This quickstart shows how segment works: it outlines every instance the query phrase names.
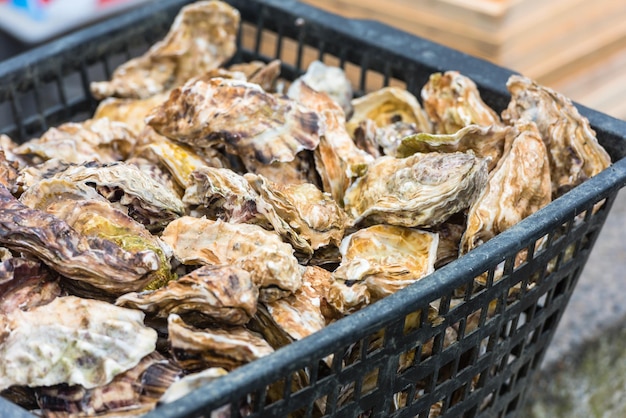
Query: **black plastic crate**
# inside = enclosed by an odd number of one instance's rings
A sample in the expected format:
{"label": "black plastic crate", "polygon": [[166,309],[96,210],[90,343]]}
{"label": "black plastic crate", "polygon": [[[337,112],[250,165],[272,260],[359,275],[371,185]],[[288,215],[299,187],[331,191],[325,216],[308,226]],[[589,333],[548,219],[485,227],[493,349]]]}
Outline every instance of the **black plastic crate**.
{"label": "black plastic crate", "polygon": [[[618,191],[626,184],[626,123],[579,105],[580,112],[589,119],[600,140],[615,164],[515,226],[415,284],[325,328],[313,336],[294,343],[265,358],[242,367],[174,403],[157,407],[148,417],[270,416],[399,417],[427,417],[436,410],[444,417],[514,417],[524,401],[526,389],[545,352]],[[296,78],[314,58],[343,67],[358,80],[356,90],[362,92],[391,84],[400,85],[417,95],[433,71],[458,70],[476,82],[486,103],[500,113],[510,101],[505,85],[511,71],[372,21],[348,20],[291,0],[228,0],[241,13],[243,24],[239,50],[234,61],[283,59],[283,77]],[[89,82],[108,78],[117,65],[139,54],[165,35],[178,9],[190,1],[168,0],[153,3],[0,63],[0,132],[22,142],[61,122],[89,118],[98,103],[89,96]],[[0,398],[0,416],[31,417],[27,412]],[[439,320],[430,323],[426,314],[431,303],[438,305]],[[483,288],[474,287],[474,278],[487,273],[487,285]],[[514,268],[515,256],[527,250],[524,264]],[[321,360],[333,353],[333,367],[326,366]],[[454,295],[464,295],[461,304],[451,304]],[[547,239],[548,245],[539,248],[538,241]]]}

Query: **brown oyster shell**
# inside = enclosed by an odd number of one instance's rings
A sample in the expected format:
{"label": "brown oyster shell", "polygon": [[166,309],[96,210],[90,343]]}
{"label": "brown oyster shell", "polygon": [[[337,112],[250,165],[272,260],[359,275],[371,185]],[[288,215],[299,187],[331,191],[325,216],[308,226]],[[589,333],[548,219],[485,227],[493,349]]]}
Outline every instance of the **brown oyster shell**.
{"label": "brown oyster shell", "polygon": [[9,189],[12,189],[17,180],[18,176],[19,164],[17,161],[12,161],[8,159],[6,154],[2,148],[0,148],[0,184],[1,184]]}
{"label": "brown oyster shell", "polygon": [[250,273],[253,280],[260,290],[260,301],[270,301],[289,295],[300,288],[302,280],[297,260],[293,254],[293,248],[281,240],[279,236],[256,225],[226,223],[220,220],[215,221],[203,218],[196,218],[185,216],[170,223],[163,232],[162,239],[173,248],[176,257],[186,264],[200,264],[215,265],[230,264],[242,268]]}
{"label": "brown oyster shell", "polygon": [[178,365],[187,371],[193,372],[212,367],[221,367],[230,370],[270,354],[275,351],[263,338],[243,327],[233,327],[226,329],[195,328],[187,324],[177,314],[171,314],[168,318],[168,339],[172,355]]}
{"label": "brown oyster shell", "polygon": [[399,147],[398,147],[396,156],[401,158],[409,156],[417,152],[425,153],[430,152],[442,152],[447,153],[459,151],[462,152],[472,151],[476,156],[487,159],[488,163],[488,170],[491,171],[497,164],[505,150],[505,140],[509,131],[512,128],[499,125],[482,126],[476,125],[468,125],[451,134],[439,134],[419,133],[409,136],[403,138]]}
{"label": "brown oyster shell", "polygon": [[342,261],[339,267],[333,272],[333,277],[344,282],[361,282],[365,284],[374,298],[378,299],[390,295],[429,274],[433,272],[437,254],[438,235],[433,233],[410,228],[388,225],[375,225],[358,231],[344,238],[340,248],[342,255]]}
{"label": "brown oyster shell", "polygon": [[434,132],[440,134],[453,134],[463,127],[470,125],[488,126],[501,124],[500,118],[496,112],[484,103],[476,85],[472,80],[457,71],[447,71],[443,73],[433,73],[421,91],[424,108],[434,125]]}
{"label": "brown oyster shell", "polygon": [[59,277],[43,265],[40,261],[36,260],[18,257],[13,257],[2,261],[0,264],[0,315],[4,315],[9,313],[16,309],[27,310],[38,306],[45,305],[63,293],[59,283]]}
{"label": "brown oyster shell", "polygon": [[526,119],[534,121],[548,150],[550,165],[553,198],[557,198],[577,185],[601,172],[611,164],[610,156],[598,142],[594,131],[591,127],[589,121],[581,115],[571,101],[559,93],[549,88],[541,86],[528,78],[514,75],[507,82],[507,87],[511,94],[512,98],[507,109],[503,111],[502,117],[505,122],[513,124],[520,119]]}
{"label": "brown oyster shell", "polygon": [[460,250],[464,254],[512,226],[549,203],[551,199],[550,167],[546,148],[534,122],[519,120],[511,134],[514,138],[510,148],[502,158],[496,168],[491,172],[487,186],[470,208],[468,216],[467,227],[462,239]]}
{"label": "brown oyster shell", "polygon": [[354,139],[357,146],[376,158],[385,155],[401,157],[408,156],[398,154],[398,149],[402,144],[404,138],[415,135],[420,132],[415,123],[395,122],[379,128],[372,119],[367,119],[360,122],[354,133]]}
{"label": "brown oyster shell", "polygon": [[355,222],[380,223],[411,227],[420,226],[433,226],[443,222],[453,214],[470,206],[482,191],[487,181],[487,162],[469,153],[456,152],[447,154],[437,153],[417,153],[409,157],[401,159],[385,156],[378,159],[368,167],[368,171],[364,176],[357,179],[346,193],[344,200],[346,211],[355,218]]}
{"label": "brown oyster shell", "polygon": [[[189,322],[217,322],[229,325],[244,325],[255,314],[257,307],[257,302],[259,291],[252,281],[249,273],[240,268],[232,266],[203,266],[155,291],[136,292],[123,295],[116,300],[117,305],[140,310],[161,318],[167,318],[169,314],[174,313],[182,316]],[[190,314],[194,319],[187,319],[186,314]]]}
{"label": "brown oyster shell", "polygon": [[129,61],[117,68],[113,74],[111,81],[97,82],[91,83],[91,91],[94,97],[100,99],[111,96],[134,98],[146,98],[179,86],[190,78],[204,73],[218,67],[228,60],[236,51],[236,40],[240,19],[239,12],[223,1],[202,1],[183,7],[180,11],[165,38],[151,47],[144,55]]}
{"label": "brown oyster shell", "polygon": [[172,92],[168,101],[156,109],[148,118],[148,124],[161,134],[167,137],[196,147],[205,148],[223,144],[231,148],[242,160],[247,170],[254,172],[257,166],[277,162],[286,162],[293,161],[297,153],[303,150],[314,150],[319,142],[319,137],[322,127],[316,113],[291,100],[266,93],[259,85],[232,79],[214,78],[206,81],[200,80],[188,83]]}
{"label": "brown oyster shell", "polygon": [[82,122],[70,122],[49,129],[39,138],[30,140],[14,149],[15,154],[36,163],[56,158],[64,162],[78,164],[91,161],[104,163],[124,160],[132,151],[136,142],[136,138],[133,132],[124,123],[111,121],[106,118],[92,119]]}
{"label": "brown oyster shell", "polygon": [[55,298],[48,304],[32,308],[25,312],[18,309],[0,317],[2,333],[0,340],[0,356],[4,359],[0,364],[0,390],[14,385],[37,386],[49,386],[64,383],[70,385],[78,384],[86,388],[92,388],[109,383],[115,376],[137,365],[143,357],[154,351],[157,336],[154,330],[143,325],[143,312],[118,307],[106,302],[69,296]]}

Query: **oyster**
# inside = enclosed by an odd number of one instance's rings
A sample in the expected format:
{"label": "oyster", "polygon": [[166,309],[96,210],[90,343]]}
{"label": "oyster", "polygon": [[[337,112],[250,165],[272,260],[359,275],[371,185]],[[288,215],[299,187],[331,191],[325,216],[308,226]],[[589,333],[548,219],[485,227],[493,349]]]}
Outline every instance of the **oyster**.
{"label": "oyster", "polygon": [[463,127],[470,125],[488,126],[501,124],[500,118],[496,112],[484,103],[476,85],[472,80],[456,71],[448,71],[444,73],[433,73],[421,91],[424,108],[434,125],[434,132],[440,134],[453,134]]}
{"label": "oyster", "polygon": [[516,123],[515,128],[511,133],[514,137],[510,148],[490,175],[486,188],[470,208],[468,216],[467,227],[461,242],[461,254],[464,254],[520,221],[549,203],[551,198],[550,166],[546,149],[536,125],[532,122],[521,120]]}
{"label": "oyster", "polygon": [[199,372],[186,375],[172,384],[161,397],[159,401],[161,403],[171,403],[183,397],[199,388],[212,382],[228,373],[224,368],[218,367],[212,367]]}
{"label": "oyster", "polygon": [[180,316],[172,313],[168,318],[168,339],[174,359],[184,370],[193,372],[212,367],[222,367],[227,370],[231,370],[242,365],[270,354],[275,351],[263,338],[243,327],[234,327],[227,329],[201,329],[193,327],[183,322]]}
{"label": "oyster", "polygon": [[2,336],[0,344],[0,390],[14,385],[39,386],[49,386],[64,383],[70,385],[78,384],[88,389],[107,384],[117,375],[137,365],[143,357],[154,351],[157,336],[154,330],[143,325],[144,314],[138,311],[117,307],[111,304],[95,300],[67,296],[56,298],[46,305],[35,307],[25,312],[18,309],[0,317]]}
{"label": "oyster", "polygon": [[184,83],[190,78],[217,68],[230,59],[236,50],[236,40],[240,19],[239,12],[223,1],[200,1],[182,8],[164,39],[154,45],[143,55],[127,62],[116,69],[111,81],[91,83],[91,91],[94,97],[100,99],[111,96],[134,98],[147,98],[156,94],[167,91]]}
{"label": "oyster", "polygon": [[552,89],[541,86],[527,78],[519,76],[511,76],[506,85],[511,94],[512,98],[507,109],[503,111],[502,117],[505,122],[513,124],[520,119],[526,119],[534,121],[548,150],[550,165],[553,198],[557,198],[577,185],[601,172],[611,164],[610,156],[598,142],[596,136],[587,119],[580,115],[577,109],[570,100]]}
{"label": "oyster", "polygon": [[111,121],[123,122],[137,137],[146,127],[145,119],[154,108],[167,100],[169,95],[166,93],[160,93],[145,99],[129,99],[110,97],[100,102],[92,118],[97,119],[106,118]]}
{"label": "oyster", "polygon": [[[27,166],[22,168],[19,173],[12,190],[19,196],[26,190],[27,190],[33,185],[44,179],[50,179],[56,174],[65,170],[69,167],[75,164],[65,162],[59,159],[55,158],[33,166]],[[34,205],[30,207],[35,207]]]}
{"label": "oyster", "polygon": [[206,81],[200,80],[186,84],[172,93],[168,101],[154,111],[148,118],[148,124],[161,134],[167,137],[196,147],[205,148],[223,144],[231,148],[241,159],[248,170],[254,172],[258,165],[293,161],[297,153],[303,150],[313,150],[318,146],[322,125],[316,113],[291,100],[266,93],[259,85],[232,79],[213,78]]}
{"label": "oyster", "polygon": [[411,227],[416,226],[434,226],[446,220],[453,214],[470,206],[482,191],[487,181],[487,162],[469,153],[456,152],[447,154],[433,153],[417,153],[409,157],[401,159],[385,156],[378,159],[370,165],[366,174],[356,180],[346,193],[344,200],[346,211],[355,218],[355,222],[382,223]]}
{"label": "oyster", "polygon": [[348,121],[346,127],[349,134],[354,137],[354,133],[358,126],[365,120],[369,119],[374,121],[377,127],[384,127],[397,122],[414,123],[418,132],[432,132],[430,121],[415,96],[406,90],[395,87],[388,86],[358,98],[352,100],[352,105],[354,109],[352,116]]}
{"label": "oyster", "polygon": [[72,122],[48,129],[40,138],[28,141],[14,149],[14,153],[36,164],[50,159],[57,158],[64,162],[78,164],[91,161],[104,163],[124,160],[129,156],[135,145],[136,141],[135,135],[124,123],[111,121],[106,118],[92,119],[80,123]]}
{"label": "oyster", "polygon": [[16,182],[18,175],[19,165],[16,161],[12,161],[8,160],[6,155],[4,151],[0,147],[0,184],[10,189],[11,189]]}
{"label": "oyster", "polygon": [[488,163],[488,170],[491,171],[495,167],[505,150],[505,140],[511,128],[499,125],[482,126],[476,125],[468,125],[451,134],[438,134],[420,133],[403,138],[400,145],[397,150],[397,157],[406,157],[418,152],[424,153],[431,152],[442,152],[447,153],[459,151],[465,152],[470,150],[479,157],[487,159]]}
{"label": "oyster", "polygon": [[62,291],[59,283],[58,276],[49,270],[39,261],[25,258],[15,257],[6,259],[0,263],[0,315],[8,314],[17,309],[28,310],[37,306],[44,305],[61,295]]}
{"label": "oyster", "polygon": [[[248,82],[260,85],[262,89],[269,92],[275,90],[276,81],[280,75],[281,69],[281,60],[273,60],[267,64],[263,64],[254,70],[249,72],[244,69],[244,64],[239,64],[236,68],[243,70]],[[234,70],[231,65],[231,70]]]}
{"label": "oyster", "polygon": [[383,155],[398,156],[398,147],[401,146],[403,138],[417,134],[420,131],[415,123],[399,122],[395,122],[379,128],[374,121],[370,119],[364,119],[357,127],[354,132],[354,139],[357,146],[376,158]]}
{"label": "oyster", "polygon": [[92,416],[137,416],[148,412],[154,408],[161,397],[182,375],[182,371],[162,355],[157,352],[153,352],[141,360],[135,367],[118,375],[108,384],[90,389],[78,385],[72,386],[60,385],[49,387],[36,388],[39,407],[44,412],[45,416],[59,418],[63,417]]}
{"label": "oyster", "polygon": [[328,295],[328,302],[332,309],[342,315],[347,315],[355,312],[370,304],[372,297],[370,290],[366,284],[358,281],[345,281],[332,277],[336,280],[331,284]]}
{"label": "oyster", "polygon": [[363,282],[367,287],[374,298],[378,299],[389,295],[433,272],[437,254],[438,238],[437,234],[409,228],[387,225],[376,225],[358,231],[344,238],[340,248],[342,256],[342,262],[333,274],[334,279],[345,282]]}
{"label": "oyster", "polygon": [[78,201],[109,202],[95,190],[84,183],[78,183],[67,179],[51,177],[53,178],[44,178],[35,182],[26,189],[21,195],[19,199],[23,204],[31,208],[46,211],[48,207],[55,203],[61,202],[69,200]]}
{"label": "oyster", "polygon": [[109,240],[98,238],[88,238],[77,232],[64,221],[42,211],[29,208],[13,197],[6,188],[0,185],[0,244],[14,251],[18,251],[36,257],[67,278],[95,287],[107,293],[119,294],[142,289],[151,280],[151,273],[160,267],[158,256],[154,252],[149,250],[132,253],[124,250]]}
{"label": "oyster", "polygon": [[302,279],[297,260],[293,255],[293,248],[281,240],[279,236],[256,225],[226,223],[220,220],[216,221],[185,216],[170,223],[163,232],[162,239],[173,248],[176,257],[186,264],[202,264],[215,265],[230,264],[242,268],[250,273],[253,281],[260,288],[260,301],[271,301],[292,294],[300,288]]}
{"label": "oyster", "polygon": [[300,83],[304,83],[315,91],[326,94],[338,104],[348,116],[352,114],[352,105],[353,91],[352,86],[343,69],[333,66],[327,66],[322,62],[317,60],[310,63],[305,74],[295,80],[291,85],[287,93],[291,98],[298,94],[292,91],[300,88]]}
{"label": "oyster", "polygon": [[[259,291],[252,281],[248,272],[237,267],[229,266],[203,266],[155,291],[147,291],[123,295],[116,300],[117,305],[141,310],[149,314],[153,314],[158,317],[165,318],[172,313],[182,315],[189,322],[193,321],[187,318],[186,314],[192,314],[194,323],[218,322],[230,325],[243,325],[255,314],[256,310]],[[201,317],[199,322],[197,316]]]}

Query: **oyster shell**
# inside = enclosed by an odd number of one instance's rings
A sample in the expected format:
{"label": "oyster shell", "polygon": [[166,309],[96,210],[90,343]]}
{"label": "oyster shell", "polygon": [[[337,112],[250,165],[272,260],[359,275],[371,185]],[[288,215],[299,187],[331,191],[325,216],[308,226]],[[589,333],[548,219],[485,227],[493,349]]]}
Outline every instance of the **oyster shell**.
{"label": "oyster shell", "polygon": [[536,125],[547,148],[550,165],[553,198],[557,198],[577,185],[601,172],[611,164],[610,156],[598,142],[596,136],[587,119],[581,116],[571,100],[551,89],[539,85],[530,79],[520,76],[511,76],[506,85],[511,94],[512,98],[507,109],[503,111],[502,117],[505,122],[513,124],[520,119],[532,120]]}
{"label": "oyster shell", "polygon": [[397,122],[414,123],[418,131],[423,132],[431,132],[432,130],[430,122],[415,96],[406,90],[396,87],[388,86],[352,100],[352,104],[354,112],[346,125],[348,133],[353,137],[356,129],[364,120],[369,119],[374,121],[377,127],[384,127]]}
{"label": "oyster shell", "polygon": [[438,235],[433,233],[409,228],[387,225],[375,225],[358,231],[344,238],[340,248],[342,256],[342,262],[333,274],[334,279],[345,282],[363,282],[369,290],[373,298],[378,299],[389,295],[433,272],[437,254]]}
{"label": "oyster shell", "polygon": [[[182,315],[188,322],[218,322],[230,325],[244,325],[256,313],[259,290],[253,283],[248,272],[240,268],[232,266],[203,266],[155,291],[147,291],[122,295],[116,300],[117,305],[141,310],[148,314],[152,314],[157,317],[166,318],[172,313]],[[195,317],[189,320],[185,314],[190,314]]]}
{"label": "oyster shell", "polygon": [[14,251],[19,251],[37,258],[67,278],[95,287],[106,293],[117,294],[140,290],[150,281],[152,272],[158,269],[160,265],[158,257],[152,250],[142,251],[134,254],[124,250],[109,240],[97,238],[88,238],[77,232],[65,222],[45,212],[29,208],[13,197],[6,188],[0,185],[0,244]]}
{"label": "oyster shell", "polygon": [[0,390],[14,385],[37,386],[49,386],[64,383],[70,385],[78,384],[89,389],[109,383],[117,375],[137,365],[141,359],[155,349],[156,333],[153,329],[143,326],[143,312],[117,307],[109,303],[88,299],[82,299],[72,296],[56,298],[46,305],[35,307],[25,312],[18,309],[0,317],[2,336],[0,344]]}
{"label": "oyster shell", "polygon": [[154,108],[167,100],[169,93],[163,92],[144,99],[130,99],[109,97],[100,102],[93,115],[93,119],[99,119],[106,118],[111,121],[123,122],[137,137],[146,127],[145,119]]}
{"label": "oyster shell", "polygon": [[419,226],[433,226],[445,221],[453,214],[470,206],[482,191],[487,181],[487,162],[469,153],[456,152],[447,154],[435,153],[417,153],[409,157],[401,159],[385,156],[378,159],[370,165],[366,174],[356,180],[346,193],[344,200],[346,211],[355,218],[355,223],[365,220],[369,223],[383,223],[408,227]]}
{"label": "oyster shell", "polygon": [[[281,60],[273,60],[266,64],[258,61],[248,64],[240,64],[235,66],[231,66],[230,69],[232,72],[235,68],[237,69],[245,74],[248,82],[260,85],[262,89],[268,92],[274,91],[277,79],[279,78],[281,70]],[[258,63],[262,64],[257,67]]]}
{"label": "oyster shell", "polygon": [[291,100],[266,93],[259,85],[232,79],[214,78],[206,81],[200,80],[186,84],[172,93],[168,101],[154,111],[148,118],[148,124],[161,134],[167,137],[196,147],[205,148],[223,144],[233,149],[242,160],[248,170],[254,172],[257,166],[274,162],[286,162],[293,161],[297,153],[303,150],[314,150],[318,144],[321,127],[319,119],[316,113]]}
{"label": "oyster shell", "polygon": [[10,189],[11,189],[16,182],[18,175],[19,166],[18,162],[8,160],[4,150],[0,147],[0,184],[1,184]]}
{"label": "oyster shell", "polygon": [[162,239],[173,248],[176,257],[186,264],[233,265],[242,268],[250,273],[253,281],[260,288],[260,301],[271,301],[291,294],[300,288],[302,279],[297,260],[293,255],[293,248],[281,240],[279,236],[256,225],[226,223],[220,220],[215,221],[207,219],[185,216],[170,223],[163,232]]}
{"label": "oyster shell", "polygon": [[440,152],[447,153],[459,151],[464,152],[471,150],[476,156],[487,159],[488,163],[488,170],[491,171],[495,167],[505,150],[505,140],[511,128],[499,125],[482,126],[476,125],[468,125],[451,134],[439,134],[419,133],[409,136],[403,138],[399,147],[398,147],[396,156],[402,158],[412,155],[417,152],[425,153],[430,152]]}
{"label": "oyster shell", "polygon": [[295,80],[291,85],[287,93],[288,96],[293,97],[298,94],[292,91],[300,88],[299,84],[304,83],[315,91],[326,94],[338,104],[348,116],[352,114],[352,105],[353,91],[352,86],[343,69],[333,66],[328,66],[320,61],[316,60],[310,63],[305,74]]}
{"label": "oyster shell", "polygon": [[228,371],[220,367],[212,367],[199,372],[186,375],[172,384],[160,398],[159,402],[164,404],[173,402],[191,393],[197,389],[212,382],[221,377],[226,375]]}
{"label": "oyster shell", "polygon": [[329,305],[337,312],[341,315],[347,315],[355,312],[370,304],[373,299],[369,288],[366,284],[356,281],[345,281],[332,277],[336,280],[331,285],[329,290],[328,301]]}
{"label": "oyster shell", "polygon": [[134,98],[146,98],[179,86],[190,78],[219,67],[233,56],[236,50],[236,40],[240,19],[239,12],[223,1],[200,1],[182,8],[164,39],[154,45],[143,55],[127,62],[116,69],[110,81],[91,83],[91,91],[94,97],[100,99],[111,96]]}
{"label": "oyster shell", "polygon": [[403,138],[417,134],[420,131],[415,123],[395,122],[379,128],[374,121],[370,119],[366,119],[359,123],[358,127],[354,130],[354,139],[357,146],[376,158],[383,155],[398,156],[398,147],[401,146]]}
{"label": "oyster shell", "polygon": [[484,103],[476,85],[472,80],[457,71],[447,71],[443,73],[433,73],[421,91],[424,108],[434,125],[434,132],[440,134],[453,134],[463,127],[470,125],[488,126],[501,124],[500,118],[496,112]]}
{"label": "oyster shell", "polygon": [[461,254],[464,254],[520,221],[549,203],[551,198],[550,166],[546,149],[536,125],[532,122],[521,120],[516,123],[515,128],[511,133],[514,137],[510,148],[502,158],[497,166],[491,173],[486,187],[479,197],[470,208],[468,216],[467,227],[461,242]]}
{"label": "oyster shell", "polygon": [[270,354],[275,351],[263,338],[243,327],[234,327],[227,329],[199,329],[184,323],[180,316],[172,313],[168,318],[168,339],[171,349],[171,353],[178,365],[187,371],[193,372],[212,367],[221,367],[227,370],[231,370],[242,365]]}
{"label": "oyster shell", "polygon": [[50,179],[56,174],[65,170],[74,164],[65,162],[59,159],[55,158],[33,166],[26,166],[21,169],[12,189],[17,196],[21,195],[24,191],[29,189],[33,185],[44,179]]}
{"label": "oyster shell", "polygon": [[[44,178],[31,184],[21,195],[19,199],[23,204],[31,208],[46,211],[48,207],[57,202],[62,202],[67,200],[80,201],[109,202],[95,190],[84,183],[79,183],[66,179],[65,178]],[[36,180],[33,178],[27,180],[28,182]]]}
{"label": "oyster shell", "polygon": [[6,259],[0,263],[0,315],[5,315],[17,309],[28,310],[37,306],[45,305],[63,293],[59,283],[58,276],[49,270],[40,261],[19,257],[15,257]]}
{"label": "oyster shell", "polygon": [[72,122],[48,129],[40,138],[30,140],[14,149],[14,153],[36,164],[48,160],[56,158],[68,163],[74,163],[78,164],[90,161],[95,161],[103,163],[123,160],[127,158],[135,146],[136,138],[133,132],[124,123],[111,121],[106,118],[92,119],[80,123]]}

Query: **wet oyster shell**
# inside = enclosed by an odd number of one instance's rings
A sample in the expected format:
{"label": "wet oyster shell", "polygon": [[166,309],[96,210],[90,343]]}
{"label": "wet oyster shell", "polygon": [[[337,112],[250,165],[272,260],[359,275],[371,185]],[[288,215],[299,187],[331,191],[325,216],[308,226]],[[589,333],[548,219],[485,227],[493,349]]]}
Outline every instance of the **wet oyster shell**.
{"label": "wet oyster shell", "polygon": [[25,312],[18,309],[0,317],[2,333],[0,337],[0,356],[3,360],[0,364],[0,390],[14,385],[37,386],[50,386],[63,383],[70,385],[77,384],[89,389],[109,383],[117,375],[137,365],[143,357],[154,351],[157,336],[154,330],[143,325],[144,314],[138,311],[117,307],[108,303],[95,300],[67,296],[56,298],[46,305],[35,307]]}
{"label": "wet oyster shell", "polygon": [[410,156],[417,152],[425,153],[430,152],[440,152],[447,153],[459,151],[461,152],[472,151],[477,156],[488,160],[488,170],[491,171],[497,164],[505,150],[505,140],[509,131],[512,128],[499,125],[482,126],[476,125],[468,125],[451,134],[438,134],[420,133],[402,138],[399,148],[398,147],[396,156],[401,158]]}
{"label": "wet oyster shell", "polygon": [[248,170],[254,172],[256,166],[276,162],[286,162],[293,161],[297,153],[303,150],[312,150],[317,147],[322,126],[316,113],[291,100],[266,93],[259,85],[232,79],[213,78],[206,81],[200,80],[188,83],[172,92],[168,101],[154,111],[148,118],[148,124],[161,134],[167,137],[196,147],[205,148],[223,144],[229,146],[242,160]]}
{"label": "wet oyster shell", "polygon": [[226,223],[220,220],[215,221],[203,218],[196,218],[185,216],[170,223],[163,232],[162,239],[173,248],[176,257],[186,264],[233,265],[242,268],[250,273],[253,281],[260,289],[260,301],[271,301],[288,295],[299,289],[302,283],[302,279],[297,260],[293,254],[293,248],[281,240],[279,236],[256,225]]}
{"label": "wet oyster shell", "polygon": [[352,105],[354,109],[352,116],[347,122],[346,127],[350,135],[354,137],[354,133],[360,123],[368,119],[374,121],[377,127],[385,127],[397,122],[414,123],[419,132],[431,132],[432,130],[430,122],[415,96],[406,90],[396,87],[388,86],[352,100]]}
{"label": "wet oyster shell", "polygon": [[514,137],[510,148],[490,175],[486,188],[472,205],[469,211],[466,231],[462,237],[460,251],[464,254],[512,226],[549,203],[551,199],[550,165],[548,159],[547,151],[536,125],[532,122],[520,120],[511,133]]}
{"label": "wet oyster shell", "polygon": [[447,154],[437,153],[417,153],[409,157],[401,159],[385,156],[378,159],[369,166],[366,174],[356,180],[346,193],[344,201],[346,211],[355,218],[355,223],[365,221],[370,224],[381,223],[410,227],[421,226],[433,226],[443,222],[453,214],[470,206],[482,191],[487,181],[487,162],[469,153],[456,152]]}
{"label": "wet oyster shell", "polygon": [[15,257],[4,260],[0,263],[0,315],[5,315],[17,309],[26,310],[49,303],[54,299],[63,293],[59,283],[59,277],[54,273],[45,267],[40,261],[26,258]]}
{"label": "wet oyster shell", "polygon": [[[229,325],[244,325],[255,314],[257,307],[257,302],[259,291],[252,281],[249,273],[240,268],[232,266],[203,266],[155,291],[135,292],[120,296],[115,303],[119,306],[138,309],[161,318],[167,318],[171,312],[182,316],[189,322],[197,323],[201,322],[210,323],[220,322]],[[185,314],[191,314],[194,319],[188,319]]]}
{"label": "wet oyster shell", "polygon": [[243,327],[233,327],[226,329],[195,328],[187,324],[177,314],[171,314],[168,318],[168,339],[173,357],[178,365],[187,371],[194,372],[212,367],[221,367],[230,370],[270,354],[275,351],[263,338]]}
{"label": "wet oyster shell", "polygon": [[182,8],[164,39],[154,45],[142,56],[131,60],[116,69],[110,81],[91,83],[91,92],[95,98],[100,99],[111,96],[134,98],[146,98],[179,86],[190,78],[219,67],[233,56],[236,50],[236,40],[240,19],[239,12],[223,1],[200,1]]}
{"label": "wet oyster shell", "polygon": [[78,164],[90,161],[95,161],[103,163],[125,160],[135,147],[136,138],[133,132],[124,123],[111,121],[106,118],[100,119],[91,119],[84,122],[71,122],[49,129],[39,138],[30,140],[14,149],[15,154],[29,160],[34,163],[38,163],[55,158],[59,159],[65,162]]}
{"label": "wet oyster shell", "polygon": [[424,108],[433,124],[435,133],[442,134],[453,134],[463,127],[470,125],[488,126],[501,124],[500,118],[496,112],[484,103],[476,85],[472,80],[457,71],[448,71],[444,73],[433,73],[421,91]]}
{"label": "wet oyster shell", "polygon": [[502,117],[505,122],[513,124],[520,119],[526,119],[534,121],[548,150],[551,175],[553,197],[557,198],[577,185],[601,172],[611,164],[610,156],[598,142],[595,133],[591,127],[589,121],[581,115],[571,101],[554,90],[539,85],[535,82],[527,78],[514,75],[507,82],[507,87],[511,94],[512,98],[507,109],[503,111]]}
{"label": "wet oyster shell", "polygon": [[438,235],[433,233],[409,228],[387,225],[376,225],[358,231],[344,238],[340,248],[342,259],[340,266],[333,272],[333,277],[344,282],[363,282],[375,299],[383,298],[413,283],[434,271],[434,264],[436,260],[438,243]]}

